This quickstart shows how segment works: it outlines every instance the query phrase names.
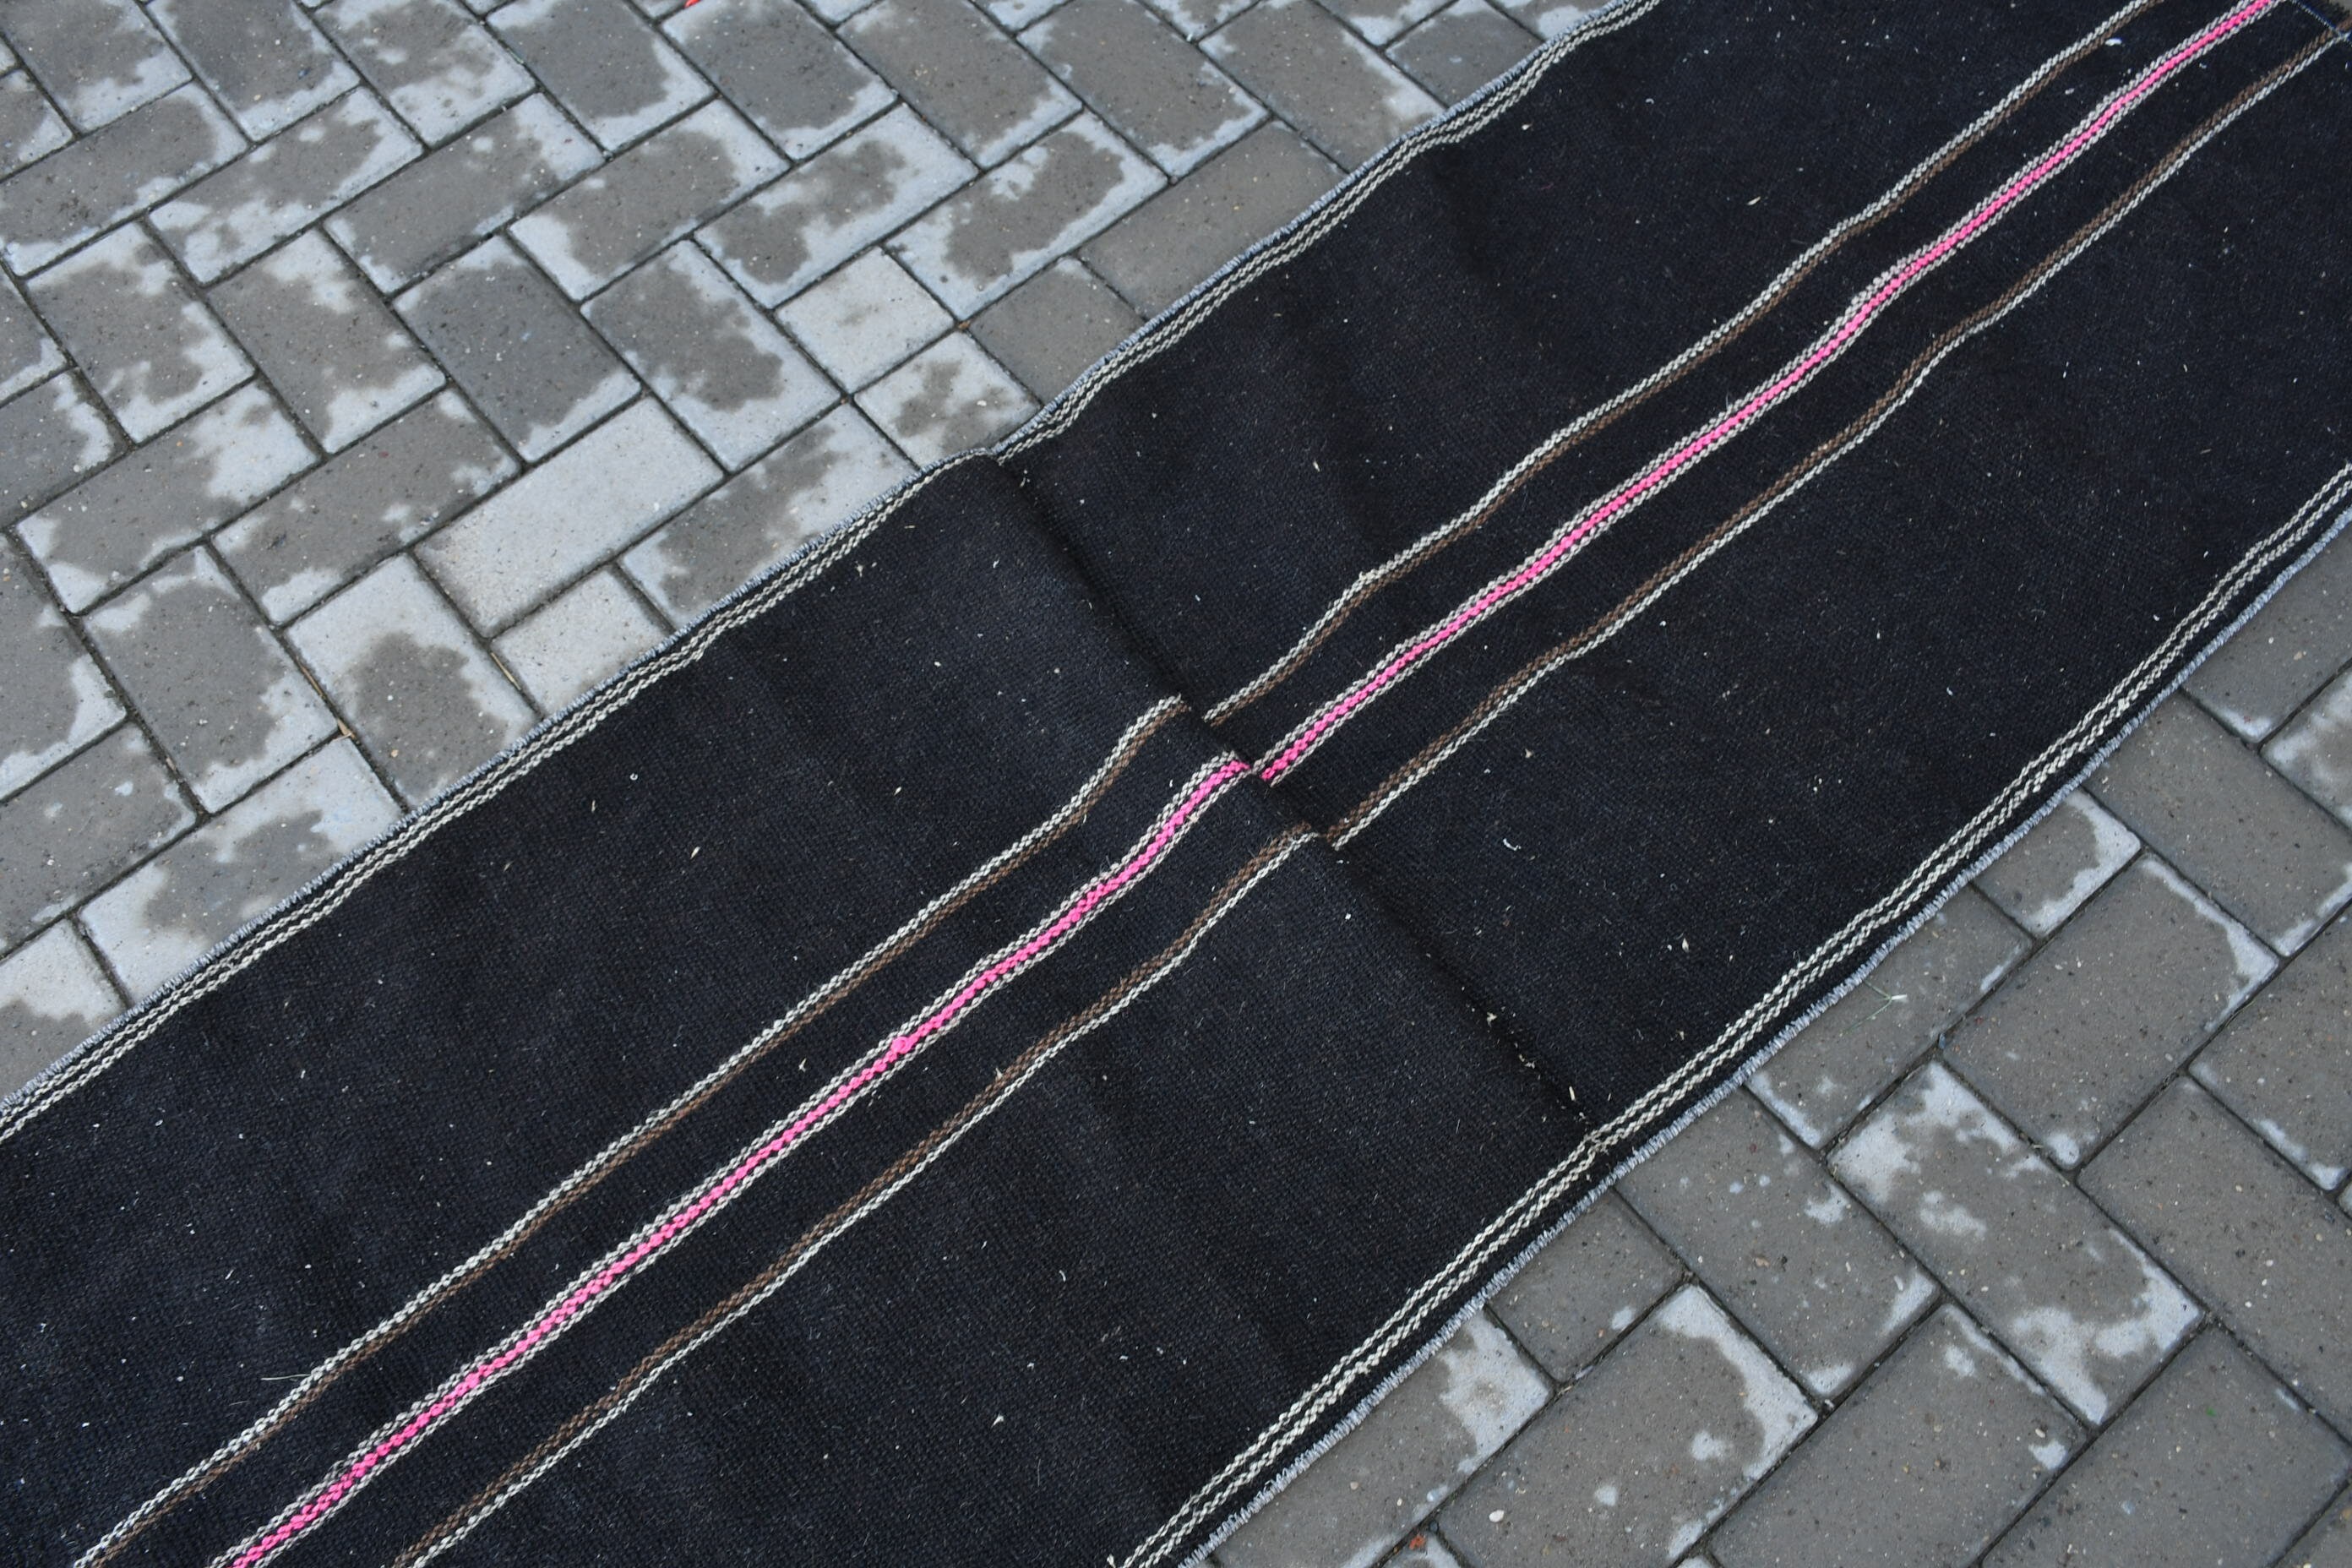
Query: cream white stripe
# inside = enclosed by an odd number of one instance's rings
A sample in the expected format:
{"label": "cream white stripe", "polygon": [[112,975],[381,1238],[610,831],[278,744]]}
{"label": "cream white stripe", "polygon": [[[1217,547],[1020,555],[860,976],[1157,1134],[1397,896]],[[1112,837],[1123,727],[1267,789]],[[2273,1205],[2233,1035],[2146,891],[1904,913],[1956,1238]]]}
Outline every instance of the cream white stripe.
{"label": "cream white stripe", "polygon": [[815,1240],[800,1258],[756,1294],[657,1364],[641,1382],[601,1416],[491,1499],[457,1528],[416,1556],[409,1568],[421,1568],[451,1548],[628,1409],[676,1365],[766,1300],[841,1235],[887,1202],[1013,1095],[1061,1051],[1110,1022],[1189,958],[1213,928],[1258,885],[1314,837],[1302,830],[1260,868],[1212,910],[1188,941],[1118,1002],[1033,1061],[981,1111],[939,1143],[925,1158],[845,1217],[838,1227]]}
{"label": "cream white stripe", "polygon": [[[1143,732],[1182,704],[1172,696],[1155,704],[1124,731],[1093,772],[1055,813],[925,905],[892,932],[802,999],[716,1067],[565,1177],[499,1235],[412,1297],[391,1315],[320,1363],[264,1415],[128,1515],[77,1559],[76,1568],[85,1568],[213,1470],[276,1426],[296,1405],[359,1356],[372,1350],[428,1308],[457,1282],[504,1250],[551,1209],[613,1165],[639,1138],[673,1117],[818,1006],[862,980],[883,962],[885,955],[953,901],[964,896],[1073,818]],[[856,1066],[853,1064],[826,1087],[835,1089]]]}
{"label": "cream white stripe", "polygon": [[1379,581],[1407,568],[1447,542],[1529,472],[1596,423],[1654,390],[1759,317],[1790,281],[1839,245],[1857,228],[1874,221],[1915,193],[1940,163],[1973,140],[2082,53],[2158,0],[2133,0],[2034,69],[2005,96],[1927,157],[1871,204],[1839,223],[1787,266],[1747,304],[1640,382],[1627,387],[1546,437],[1489,487],[1471,506],[1379,564],[1364,571],[1267,668],[1204,711],[1204,720],[1214,726],[1240,705],[1255,700],[1339,617],[1350,612]]}

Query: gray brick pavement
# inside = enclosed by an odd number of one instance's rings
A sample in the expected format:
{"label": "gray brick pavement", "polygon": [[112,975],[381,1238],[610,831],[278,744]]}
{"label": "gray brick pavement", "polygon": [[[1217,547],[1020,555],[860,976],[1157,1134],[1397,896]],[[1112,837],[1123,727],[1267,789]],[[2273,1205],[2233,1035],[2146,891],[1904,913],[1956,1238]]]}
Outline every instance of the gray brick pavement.
{"label": "gray brick pavement", "polygon": [[[5,0],[0,12],[0,1077],[17,1083],[264,907],[922,463],[1005,431],[1136,327],[1376,151],[1586,13],[1574,0]],[[2352,1568],[2347,1303],[2352,1289],[2352,548],[2336,545],[2283,591],[2112,763],[1731,1096],[1563,1231],[1398,1391],[1218,1552],[1224,1568],[1497,1568],[1524,1563],[2213,1562]]]}

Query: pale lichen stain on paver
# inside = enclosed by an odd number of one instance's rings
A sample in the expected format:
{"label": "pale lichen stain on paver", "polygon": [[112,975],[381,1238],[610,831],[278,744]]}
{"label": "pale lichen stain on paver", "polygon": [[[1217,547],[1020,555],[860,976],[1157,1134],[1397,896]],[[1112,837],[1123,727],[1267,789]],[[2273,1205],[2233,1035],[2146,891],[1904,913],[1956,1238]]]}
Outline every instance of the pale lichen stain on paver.
{"label": "pale lichen stain on paver", "polygon": [[2012,1342],[2029,1356],[2053,1390],[2095,1424],[2105,1421],[2113,1400],[2098,1381],[2093,1361],[2151,1360],[2179,1342],[2201,1316],[2193,1302],[2118,1230],[2109,1229],[2113,1243],[2143,1271],[2144,1286],[2135,1300],[2136,1314],[2102,1321],[2083,1319],[2061,1306],[2042,1305],[2010,1315],[2000,1325]]}
{"label": "pale lichen stain on paver", "polygon": [[731,230],[740,226],[758,244],[723,243],[715,247],[720,255],[761,280],[783,281],[799,272],[812,258],[806,229],[843,229],[857,219],[882,212],[895,200],[898,177],[913,171],[912,161],[904,151],[878,136],[850,142],[806,165],[760,199],[756,198],[730,216],[727,226]]}
{"label": "pale lichen stain on paver", "polygon": [[[1734,1462],[1748,1483],[1759,1479],[1817,1420],[1813,1409],[1752,1342],[1739,1332],[1703,1290],[1689,1285],[1669,1299],[1650,1320],[1658,1331],[1712,1347],[1740,1383],[1739,1404],[1753,1429],[1735,1438],[1723,1437],[1704,1427],[1694,1437],[1690,1453],[1698,1459],[1702,1436],[1710,1459]],[[1676,1515],[1666,1548],[1669,1558],[1687,1549],[1745,1488],[1728,1485],[1718,1489],[1699,1517]]]}
{"label": "pale lichen stain on paver", "polygon": [[[1459,1425],[1468,1447],[1456,1466],[1460,1474],[1469,1476],[1531,1418],[1548,1399],[1550,1389],[1518,1352],[1504,1331],[1482,1313],[1472,1316],[1433,1358],[1444,1377],[1437,1395],[1440,1405]],[[1446,1489],[1438,1489],[1428,1501],[1440,1501]]]}

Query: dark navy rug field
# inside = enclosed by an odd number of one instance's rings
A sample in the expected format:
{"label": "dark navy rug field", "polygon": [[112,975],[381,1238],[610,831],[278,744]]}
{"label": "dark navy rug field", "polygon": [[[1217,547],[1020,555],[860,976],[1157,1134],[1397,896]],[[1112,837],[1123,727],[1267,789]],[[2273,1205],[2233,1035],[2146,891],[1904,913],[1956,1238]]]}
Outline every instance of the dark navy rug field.
{"label": "dark navy rug field", "polygon": [[1622,0],[1452,117],[1423,129],[1115,353],[1003,447],[942,465],[740,596],[267,919],[0,1110],[1,1531],[16,1561],[62,1564],[1181,1564],[1349,1421],[1586,1196],[1821,1006],[2074,782],[2352,509],[2352,46],[2322,0],[2075,0],[1876,6]]}

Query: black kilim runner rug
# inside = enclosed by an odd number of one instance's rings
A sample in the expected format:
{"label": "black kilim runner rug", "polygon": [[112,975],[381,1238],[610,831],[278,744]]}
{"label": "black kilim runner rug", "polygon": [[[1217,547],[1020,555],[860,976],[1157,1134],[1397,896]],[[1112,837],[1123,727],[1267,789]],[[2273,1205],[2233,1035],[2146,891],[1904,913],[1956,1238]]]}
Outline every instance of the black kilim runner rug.
{"label": "black kilim runner rug", "polygon": [[0,1528],[22,1561],[58,1563],[1181,1564],[1331,1436],[1611,1175],[1815,1012],[2079,777],[2352,508],[2352,43],[2324,0],[2085,0],[1868,5],[1621,0],[1451,117],[1423,129],[1114,353],[1004,447],[941,465],[738,597],[262,921],[4,1108]]}

